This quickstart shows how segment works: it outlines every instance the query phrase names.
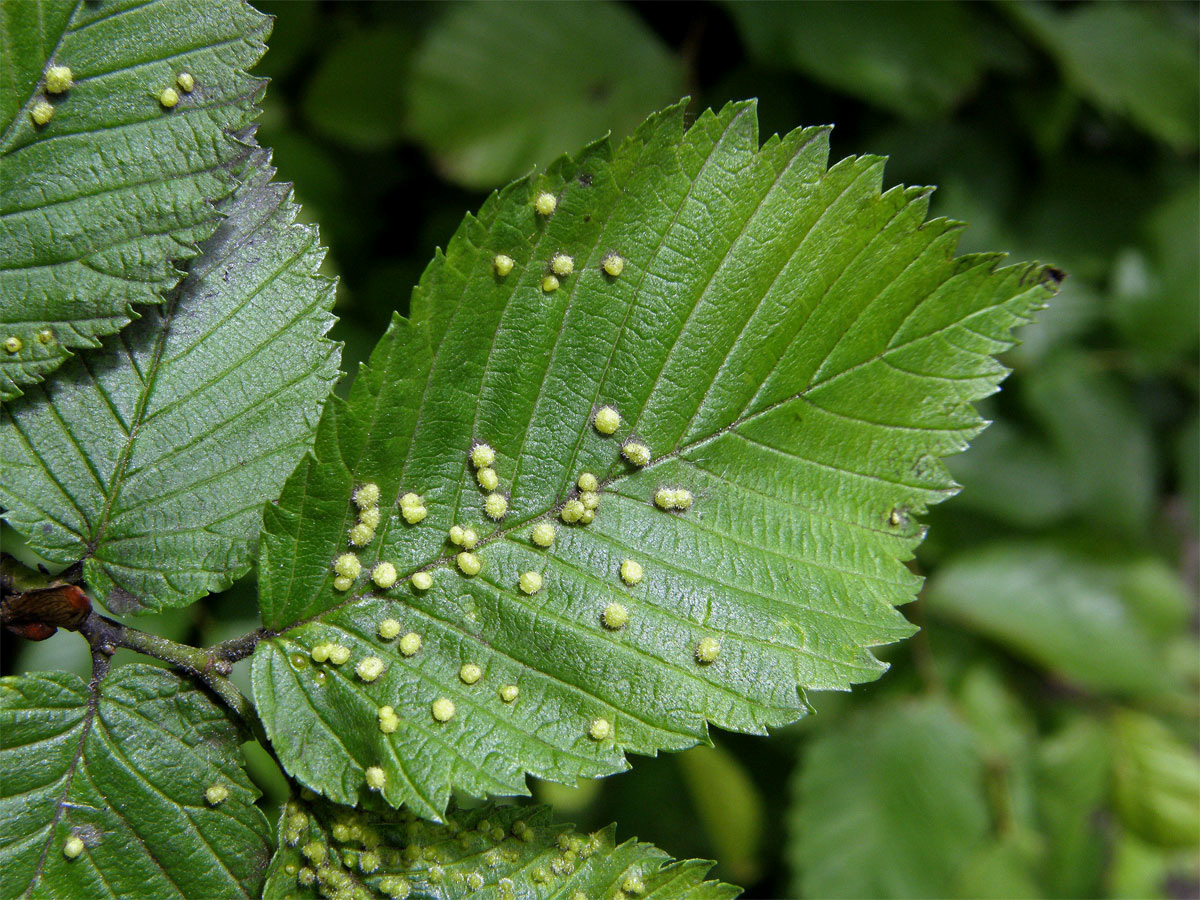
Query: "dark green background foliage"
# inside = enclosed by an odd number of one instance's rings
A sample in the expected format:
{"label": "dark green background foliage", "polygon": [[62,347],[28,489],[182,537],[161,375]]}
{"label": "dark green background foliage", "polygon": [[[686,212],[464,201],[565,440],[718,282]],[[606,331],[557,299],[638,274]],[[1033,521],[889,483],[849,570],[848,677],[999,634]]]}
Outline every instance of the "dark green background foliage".
{"label": "dark green background foliage", "polygon": [[[340,277],[335,337],[346,342],[342,369],[354,373],[432,256],[492,188],[604,134],[624,135],[652,111],[689,92],[696,111],[758,96],[762,135],[833,122],[832,159],[870,151],[890,154],[884,184],[938,184],[931,213],[971,222],[960,247],[1053,262],[1070,274],[1053,305],[1004,361],[1015,373],[982,412],[995,423],[948,466],[965,491],[929,515],[930,532],[912,568],[929,579],[919,601],[902,610],[924,630],[882,652],[892,671],[851,694],[810,694],[816,714],[768,739],[717,734],[717,748],[636,760],[632,772],[574,789],[537,784],[534,796],[586,829],[609,822],[680,857],[718,858],[717,876],[747,885],[747,896],[1195,896],[1200,777],[1196,755],[1200,646],[1197,641],[1198,330],[1197,13],[1195,4],[867,4],[477,5],[258,3],[278,19],[259,73],[273,78],[257,134],[330,249],[323,271]],[[147,621],[170,637],[208,644],[254,628],[253,576],[213,600]],[[66,633],[16,652],[5,636],[4,669],[88,669],[82,640]],[[251,771],[272,811],[285,798],[278,772],[250,745]]]}

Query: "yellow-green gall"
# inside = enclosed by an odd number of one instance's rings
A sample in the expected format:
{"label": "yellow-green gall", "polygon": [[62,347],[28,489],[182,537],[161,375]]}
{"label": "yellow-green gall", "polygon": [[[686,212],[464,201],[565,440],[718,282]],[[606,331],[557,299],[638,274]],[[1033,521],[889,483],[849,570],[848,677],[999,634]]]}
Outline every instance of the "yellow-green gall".
{"label": "yellow-green gall", "polygon": [[349,542],[353,545],[359,547],[365,546],[371,543],[375,536],[375,530],[362,523],[357,523],[349,530]]}
{"label": "yellow-green gall", "polygon": [[333,588],[338,591],[343,592],[348,591],[353,587],[354,579],[346,576],[337,575],[333,580]]}
{"label": "yellow-green gall", "polygon": [[179,89],[185,93],[189,93],[195,88],[195,80],[193,75],[187,72],[180,72],[176,78],[176,84]]}
{"label": "yellow-green gall", "polygon": [[581,492],[597,492],[599,489],[599,482],[596,476],[589,472],[583,472],[578,479],[577,484]]}
{"label": "yellow-green gall", "polygon": [[628,610],[624,605],[614,602],[607,604],[602,613],[601,618],[603,625],[610,630],[620,630],[626,626],[630,617]]}
{"label": "yellow-green gall", "polygon": [[515,264],[514,260],[510,256],[503,254],[496,254],[493,259],[493,266],[497,275],[504,277],[511,273]]}
{"label": "yellow-green gall", "polygon": [[538,571],[526,571],[519,576],[519,586],[522,591],[529,595],[536,594],[543,586],[543,576]]}
{"label": "yellow-green gall", "polygon": [[482,669],[476,664],[472,663],[468,663],[461,666],[459,672],[459,678],[465,684],[472,685],[479,681],[482,676]]}
{"label": "yellow-green gall", "polygon": [[464,551],[456,555],[456,562],[461,572],[466,576],[470,577],[478,574],[482,568],[482,564],[478,556],[470,552]]}
{"label": "yellow-green gall", "polygon": [[170,109],[176,106],[179,101],[179,94],[173,87],[166,87],[158,95],[158,101],[164,109]]}
{"label": "yellow-green gall", "polygon": [[478,536],[476,532],[473,528],[467,527],[462,530],[462,545],[465,549],[469,550],[474,548],[478,541]]}
{"label": "yellow-green gall", "polygon": [[450,542],[458,546],[462,546],[465,534],[465,530],[462,526],[456,525],[452,525],[448,531],[448,535]]}
{"label": "yellow-green gall", "polygon": [[373,682],[381,675],[384,669],[383,661],[379,657],[373,656],[368,656],[359,661],[355,668],[356,673],[360,679],[366,682]]}
{"label": "yellow-green gall", "polygon": [[364,525],[373,530],[377,528],[381,522],[381,513],[379,507],[375,506],[363,510],[359,513],[358,520],[359,524]]}
{"label": "yellow-green gall", "polygon": [[398,876],[389,876],[380,880],[379,887],[382,892],[394,900],[407,900],[411,893],[411,887],[408,881],[402,877]]}
{"label": "yellow-green gall", "polygon": [[560,286],[560,281],[554,274],[547,274],[543,279],[541,283],[541,290],[546,293],[551,293],[557,290]]}
{"label": "yellow-green gall", "polygon": [[492,466],[495,461],[496,455],[494,450],[486,443],[481,442],[475,444],[472,449],[470,458],[473,466],[478,469],[484,468]]}
{"label": "yellow-green gall", "polygon": [[553,544],[556,534],[556,529],[551,523],[543,521],[538,523],[531,531],[530,536],[533,543],[540,547],[547,548]]}
{"label": "yellow-green gall", "polygon": [[591,739],[597,741],[602,741],[612,736],[612,725],[606,718],[595,718],[590,722],[588,733]]}
{"label": "yellow-green gall", "polygon": [[452,719],[456,712],[456,706],[450,699],[442,697],[435,700],[431,705],[431,712],[433,717],[436,721],[444,723]]}
{"label": "yellow-green gall", "polygon": [[574,262],[572,257],[563,253],[557,253],[551,258],[550,268],[553,273],[560,277],[566,277],[573,273],[574,269]]}
{"label": "yellow-green gall", "polygon": [[579,522],[585,511],[583,503],[577,499],[573,499],[566,502],[560,512],[560,517],[565,523],[572,524]]}
{"label": "yellow-green gall", "polygon": [[590,509],[585,507],[585,508],[579,519],[579,524],[584,525],[589,525],[595,520],[595,509]]}
{"label": "yellow-green gall", "polygon": [[401,496],[399,503],[402,509],[408,507],[423,506],[423,498],[413,492],[408,492]]}
{"label": "yellow-green gall", "polygon": [[411,581],[413,587],[419,591],[425,591],[431,588],[433,584],[433,577],[431,573],[427,571],[421,571],[413,574]]}
{"label": "yellow-green gall", "polygon": [[382,768],[378,766],[369,766],[365,772],[365,781],[368,788],[373,791],[378,791],[382,790],[386,782],[386,774]]}
{"label": "yellow-green gall", "polygon": [[349,648],[341,644],[334,643],[329,645],[328,656],[329,661],[336,665],[341,665],[345,663],[349,660],[351,654]]}
{"label": "yellow-green gall", "polygon": [[358,577],[361,573],[362,569],[361,562],[355,553],[344,553],[335,560],[334,566],[334,570],[336,574],[353,579]]}
{"label": "yellow-green gall", "polygon": [[53,65],[46,70],[45,77],[45,90],[51,94],[60,94],[65,92],[73,86],[73,73],[69,66]]}
{"label": "yellow-green gall", "polygon": [[621,882],[621,889],[625,894],[638,895],[645,893],[646,887],[642,877],[637,873],[631,873]]}
{"label": "yellow-green gall", "polygon": [[599,433],[606,435],[611,435],[617,431],[621,424],[621,417],[618,411],[612,406],[603,406],[596,412],[593,422],[594,426]]}
{"label": "yellow-green gall", "polygon": [[215,807],[224,802],[229,796],[229,790],[225,785],[219,784],[215,784],[208,787],[205,791],[205,799],[208,805]]}
{"label": "yellow-green gall", "polygon": [[626,584],[632,586],[637,584],[643,579],[643,568],[639,563],[631,559],[627,559],[622,562],[620,569],[620,577]]}
{"label": "yellow-green gall", "polygon": [[371,577],[373,582],[381,589],[389,589],[395,584],[398,578],[398,573],[394,565],[389,562],[379,562],[372,570]]}
{"label": "yellow-green gall", "polygon": [[598,491],[589,490],[585,490],[580,493],[579,499],[587,510],[594,510],[598,508],[600,501],[600,497]]}
{"label": "yellow-green gall", "polygon": [[297,881],[301,886],[308,887],[312,886],[316,880],[316,874],[314,870],[306,866],[300,869],[297,875]]}
{"label": "yellow-green gall", "polygon": [[603,268],[605,273],[611,277],[616,278],[622,274],[625,262],[622,256],[615,253],[610,253],[605,258],[603,262]]}
{"label": "yellow-green gall", "polygon": [[398,648],[404,657],[413,657],[422,647],[423,641],[420,635],[414,632],[409,632],[402,637],[399,643]]}
{"label": "yellow-green gall", "polygon": [[380,731],[385,734],[389,734],[393,733],[398,729],[399,719],[391,705],[380,706],[377,711],[378,723]]}
{"label": "yellow-green gall", "polygon": [[401,514],[408,524],[414,525],[424,520],[428,514],[428,510],[424,505],[418,504],[406,506],[401,506]]}
{"label": "yellow-green gall", "polygon": [[720,642],[714,638],[710,637],[704,637],[697,644],[694,653],[696,661],[702,665],[707,665],[715,661],[719,654],[721,647]]}
{"label": "yellow-green gall", "polygon": [[322,642],[313,646],[310,651],[310,655],[314,662],[322,663],[328,660],[329,656],[329,652],[331,645],[327,642]]}
{"label": "yellow-green gall", "polygon": [[685,489],[659,488],[655,494],[654,501],[657,506],[665,510],[676,509],[685,510],[691,507],[694,501],[692,493]]}
{"label": "yellow-green gall", "polygon": [[505,516],[508,506],[507,498],[503,495],[497,492],[493,492],[486,497],[484,503],[484,509],[487,515],[494,520],[499,521]]}
{"label": "yellow-green gall", "polygon": [[548,217],[554,213],[557,207],[557,198],[552,194],[548,192],[541,192],[536,197],[534,203],[534,207],[537,213],[544,217]]}
{"label": "yellow-green gall", "polygon": [[85,846],[81,838],[76,835],[72,835],[65,841],[62,852],[67,859],[72,860],[78,857],[83,853]]}
{"label": "yellow-green gall", "polygon": [[309,861],[319,866],[326,858],[327,850],[325,846],[317,841],[311,841],[302,848],[302,852]]}
{"label": "yellow-green gall", "polygon": [[363,873],[368,874],[375,872],[380,867],[381,861],[378,853],[371,851],[365,851],[359,855],[358,864],[359,868]]}
{"label": "yellow-green gall", "polygon": [[467,876],[466,883],[470,890],[476,891],[483,887],[484,883],[484,878],[479,872],[472,872]]}
{"label": "yellow-green gall", "polygon": [[53,330],[48,327],[37,330],[39,331],[36,334],[37,341],[42,344],[47,344],[53,342],[55,337]]}
{"label": "yellow-green gall", "polygon": [[621,449],[622,455],[631,463],[638,467],[646,466],[651,461],[651,455],[649,449],[646,445],[636,442],[630,442],[623,445]]}
{"label": "yellow-green gall", "polygon": [[30,110],[30,118],[36,126],[45,126],[53,117],[55,110],[54,106],[43,99],[39,99]]}
{"label": "yellow-green gall", "polygon": [[360,509],[364,509],[378,505],[380,498],[380,490],[377,484],[370,482],[366,482],[358,487],[353,493],[352,498],[355,505]]}
{"label": "yellow-green gall", "polygon": [[519,687],[513,683],[499,687],[498,694],[503,703],[513,703],[519,695]]}
{"label": "yellow-green gall", "polygon": [[499,483],[498,476],[494,468],[486,467],[478,470],[476,476],[479,486],[486,491],[495,491]]}
{"label": "yellow-green gall", "polygon": [[384,640],[393,640],[399,635],[401,628],[400,622],[394,618],[385,618],[378,624],[378,636]]}
{"label": "yellow-green gall", "polygon": [[7,353],[14,354],[20,352],[24,345],[23,339],[14,335],[6,338],[3,343],[4,348]]}

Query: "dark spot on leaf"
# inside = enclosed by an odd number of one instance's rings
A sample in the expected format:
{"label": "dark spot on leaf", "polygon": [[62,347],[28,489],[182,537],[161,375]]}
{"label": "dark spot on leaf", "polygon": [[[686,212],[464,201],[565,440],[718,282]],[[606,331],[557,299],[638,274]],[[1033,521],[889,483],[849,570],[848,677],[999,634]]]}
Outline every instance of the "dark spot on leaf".
{"label": "dark spot on leaf", "polygon": [[590,186],[593,182],[593,176],[589,173],[583,173],[578,176],[578,182],[584,186]]}
{"label": "dark spot on leaf", "polygon": [[113,612],[119,615],[127,614],[141,609],[143,605],[134,595],[120,587],[116,587],[105,597],[105,605]]}
{"label": "dark spot on leaf", "polygon": [[1066,277],[1066,273],[1062,269],[1052,266],[1047,266],[1043,269],[1041,282],[1044,284],[1051,283],[1056,287],[1061,284]]}

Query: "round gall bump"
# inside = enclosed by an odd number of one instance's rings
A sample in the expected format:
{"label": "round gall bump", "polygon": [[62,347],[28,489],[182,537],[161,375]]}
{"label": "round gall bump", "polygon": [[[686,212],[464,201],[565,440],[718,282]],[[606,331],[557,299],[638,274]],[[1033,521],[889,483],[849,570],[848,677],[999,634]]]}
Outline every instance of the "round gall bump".
{"label": "round gall bump", "polygon": [[69,66],[55,65],[48,68],[45,75],[45,90],[51,94],[63,94],[73,86],[73,73]]}
{"label": "round gall bump", "polygon": [[406,522],[412,526],[422,521],[426,518],[428,511],[426,507],[422,505],[401,506],[401,513]]}
{"label": "round gall bump", "polygon": [[513,259],[509,256],[504,254],[496,254],[493,259],[493,266],[497,275],[503,278],[510,274],[514,267],[515,263]]}
{"label": "round gall bump", "polygon": [[557,207],[557,199],[553,194],[546,192],[541,192],[537,196],[534,202],[534,207],[537,213],[544,217],[548,217],[554,213]]}
{"label": "round gall bump", "polygon": [[529,595],[535,594],[543,588],[543,576],[538,571],[528,571],[521,574],[519,580],[519,586],[522,591]]}
{"label": "round gall bump", "polygon": [[484,507],[486,514],[494,520],[499,521],[505,516],[508,506],[507,498],[503,495],[494,491],[485,498]]}
{"label": "round gall bump", "polygon": [[398,728],[399,722],[399,718],[396,714],[393,707],[389,706],[378,707],[377,713],[379,730],[385,734],[390,734],[395,732]]}
{"label": "round gall bump", "polygon": [[371,575],[372,581],[380,588],[385,590],[391,588],[396,582],[398,578],[398,574],[394,565],[389,562],[380,562],[373,569]]}
{"label": "round gall bump", "polygon": [[365,781],[368,788],[373,791],[381,791],[386,782],[386,774],[382,768],[378,766],[371,766],[366,769],[365,774]]}
{"label": "round gall bump", "polygon": [[333,588],[340,592],[344,592],[348,591],[353,587],[354,579],[344,576],[338,575],[333,580]]}
{"label": "round gall bump", "polygon": [[468,663],[461,666],[459,672],[459,678],[465,684],[472,685],[479,681],[482,676],[482,669],[476,664],[472,663]]}
{"label": "round gall bump", "polygon": [[313,863],[319,865],[325,861],[327,852],[326,847],[322,844],[316,841],[311,841],[302,848],[302,854]]}
{"label": "round gall bump", "polygon": [[362,523],[358,523],[351,528],[349,532],[349,542],[353,545],[359,547],[368,545],[375,538],[375,530]]}
{"label": "round gall bump", "polygon": [[519,688],[516,684],[502,685],[497,692],[503,703],[513,703],[519,695]]}
{"label": "round gall bump", "polygon": [[599,489],[599,482],[595,475],[589,472],[583,472],[578,479],[577,484],[581,492],[597,492]]}
{"label": "round gall bump", "polygon": [[344,553],[335,560],[334,567],[334,571],[339,575],[353,579],[358,577],[361,573],[362,568],[361,563],[356,554],[352,553]]}
{"label": "round gall bump", "polygon": [[612,736],[612,725],[607,719],[601,718],[594,718],[589,725],[588,736],[595,741],[602,741]]}
{"label": "round gall bump", "polygon": [[7,353],[14,354],[20,352],[24,345],[23,340],[14,335],[6,338],[3,343],[4,348]]}
{"label": "round gall bump", "polygon": [[456,562],[461,572],[466,576],[471,577],[478,574],[481,571],[482,565],[477,555],[473,553],[464,551],[456,555]]}
{"label": "round gall bump", "polygon": [[316,880],[316,875],[313,869],[306,867],[302,867],[297,874],[297,881],[301,886],[308,887],[313,885]]}
{"label": "round gall bump", "polygon": [[394,618],[388,618],[381,620],[378,626],[378,634],[381,639],[390,641],[394,639],[399,635],[401,628],[400,622]]}
{"label": "round gall bump", "polygon": [[167,87],[158,94],[158,101],[164,109],[170,109],[175,107],[179,101],[179,94],[173,87]]}
{"label": "round gall bump", "polygon": [[495,451],[486,443],[481,442],[474,445],[472,449],[470,458],[473,466],[478,469],[492,466],[496,457]]}
{"label": "round gall bump", "polygon": [[374,872],[380,867],[381,861],[377,852],[371,851],[366,851],[360,854],[358,862],[359,868],[362,872],[369,874]]}
{"label": "round gall bump", "polygon": [[643,567],[637,562],[628,558],[622,562],[620,569],[620,577],[628,586],[633,586],[639,583],[643,577]]}
{"label": "round gall bump", "polygon": [[637,873],[632,873],[623,880],[621,885],[621,889],[625,894],[638,895],[645,893],[646,887],[642,877]]}
{"label": "round gall bump", "polygon": [[408,492],[401,496],[399,502],[400,508],[408,507],[423,506],[423,498],[413,492]]}
{"label": "round gall bump", "polygon": [[698,642],[695,649],[695,658],[698,663],[702,665],[706,665],[710,664],[716,660],[720,652],[721,646],[719,641],[711,637],[705,637]]}
{"label": "round gall bump", "polygon": [[409,632],[402,637],[399,643],[398,648],[404,657],[412,657],[422,648],[423,642],[421,636],[414,632]]}
{"label": "round gall bump", "polygon": [[465,549],[470,550],[474,548],[478,541],[478,536],[473,528],[468,527],[463,529],[462,534],[462,545]]}
{"label": "round gall bump", "polygon": [[32,107],[30,111],[30,117],[34,124],[40,127],[46,125],[53,117],[55,110],[54,106],[43,99],[39,99]]}
{"label": "round gall bump", "polygon": [[344,645],[338,644],[330,644],[328,654],[329,661],[335,665],[341,665],[347,662],[350,657],[350,649]]}
{"label": "round gall bump", "polygon": [[611,253],[604,258],[603,265],[604,272],[611,277],[616,278],[622,274],[625,262],[621,256],[615,253]]}
{"label": "round gall bump", "polygon": [[585,512],[585,508],[582,502],[577,499],[568,500],[560,512],[560,517],[565,523],[572,524],[579,522]]}
{"label": "round gall bump", "polygon": [[592,490],[585,490],[580,493],[579,499],[587,510],[594,510],[598,508],[600,501],[599,493]]}
{"label": "round gall bump", "polygon": [[636,466],[641,467],[648,465],[651,460],[651,455],[649,449],[646,445],[636,442],[629,442],[622,446],[621,451],[622,455],[631,463]]}
{"label": "round gall bump", "polygon": [[589,525],[595,520],[595,509],[585,508],[579,520],[579,524],[584,525]]}
{"label": "round gall bump", "polygon": [[229,791],[226,786],[219,784],[215,784],[208,787],[205,791],[205,799],[208,805],[214,807],[219,805],[229,798]]}
{"label": "round gall bump", "polygon": [[613,406],[604,406],[597,411],[594,417],[594,426],[599,433],[606,435],[611,435],[617,431],[621,423],[621,418],[619,413]]}
{"label": "round gall bump", "polygon": [[77,835],[73,835],[65,841],[62,852],[65,857],[70,860],[75,859],[81,855],[85,848],[84,842]]}
{"label": "round gall bump", "polygon": [[530,534],[531,539],[533,543],[540,547],[547,548],[553,544],[556,534],[556,529],[551,523],[543,521],[534,526]]}
{"label": "round gall bump", "polygon": [[384,669],[383,661],[379,658],[374,656],[368,656],[358,662],[355,668],[356,673],[361,680],[368,683],[376,680],[382,673]]}
{"label": "round gall bump", "polygon": [[454,525],[449,529],[448,534],[450,542],[458,546],[462,546],[464,539],[465,531],[462,526]]}
{"label": "round gall bump", "polygon": [[551,259],[550,268],[555,276],[564,277],[571,275],[574,270],[574,263],[573,258],[566,254],[562,253],[558,253]]}
{"label": "round gall bump", "polygon": [[55,336],[53,330],[48,327],[39,330],[36,334],[37,341],[42,344],[48,344],[54,341]]}
{"label": "round gall bump", "polygon": [[494,468],[486,467],[478,470],[476,477],[479,485],[483,490],[490,491],[495,491],[499,484],[498,476]]}
{"label": "round gall bump", "polygon": [[419,591],[425,591],[431,588],[433,584],[433,578],[431,573],[426,571],[421,571],[413,574],[411,578],[411,582],[414,588]]}
{"label": "round gall bump", "polygon": [[484,884],[484,878],[479,872],[472,872],[467,876],[466,883],[469,889],[473,891],[476,891],[482,888]]}
{"label": "round gall bump", "polygon": [[370,507],[378,505],[380,498],[380,490],[377,484],[370,481],[359,486],[353,493],[352,498],[355,505],[360,509],[366,509]]}
{"label": "round gall bump", "polygon": [[434,719],[439,722],[444,723],[453,718],[456,712],[456,706],[450,699],[442,697],[435,700],[431,705],[431,712]]}
{"label": "round gall bump", "polygon": [[373,530],[377,528],[381,522],[381,513],[378,507],[370,507],[361,511],[358,518],[359,523]]}
{"label": "round gall bump", "polygon": [[541,289],[546,293],[551,293],[557,290],[560,286],[559,278],[552,274],[548,274],[543,279],[541,283]]}
{"label": "round gall bump", "polygon": [[619,630],[625,627],[628,623],[630,616],[627,608],[620,603],[612,602],[607,605],[603,611],[601,617],[603,625],[610,630]]}
{"label": "round gall bump", "polygon": [[322,663],[328,660],[329,656],[330,644],[326,642],[315,644],[310,650],[310,654],[314,662]]}
{"label": "round gall bump", "polygon": [[179,89],[185,93],[189,93],[195,88],[195,80],[193,75],[187,72],[182,72],[176,76],[176,84]]}

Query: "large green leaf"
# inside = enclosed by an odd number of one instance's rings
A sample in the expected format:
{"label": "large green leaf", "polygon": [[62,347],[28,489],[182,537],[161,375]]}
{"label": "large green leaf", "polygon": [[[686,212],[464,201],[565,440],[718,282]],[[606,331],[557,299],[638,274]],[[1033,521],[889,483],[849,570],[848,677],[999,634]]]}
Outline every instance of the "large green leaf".
{"label": "large green leaf", "polygon": [[410,76],[403,82],[408,96],[408,126],[413,136],[431,151],[444,174],[463,184],[486,189],[517,176],[611,130],[621,137],[633,130],[647,114],[677,98],[683,89],[683,65],[630,8],[614,3],[476,2],[456,5],[430,31],[416,55]]}
{"label": "large green leaf", "polygon": [[[1008,345],[1009,331],[1052,293],[1046,269],[1033,265],[998,269],[998,256],[953,257],[957,227],[943,220],[924,222],[928,190],[898,188],[880,194],[882,159],[850,158],[826,170],[827,130],[803,129],[759,146],[754,106],[740,103],[702,116],[685,132],[682,106],[653,117],[616,150],[605,141],[493,196],[434,260],[414,294],[411,321],[395,320],[344,401],[327,405],[313,450],[266,516],[259,571],[261,612],[272,635],[255,650],[254,691],[269,735],[290,773],[341,803],[359,799],[366,767],[381,764],[390,774],[384,797],[432,816],[441,813],[452,785],[476,794],[522,792],[525,772],[565,781],[622,770],[626,753],[682,748],[705,740],[707,724],[756,733],[803,716],[805,688],[845,689],[884,670],[867,648],[906,637],[913,629],[894,607],[911,599],[920,581],[903,565],[923,533],[915,515],[955,490],[938,457],[961,449],[982,424],[968,402],[993,390],[1005,371],[988,355]],[[354,486],[370,481],[380,486],[383,524],[363,553],[364,576],[348,594],[333,590],[331,563],[347,549]],[[550,550],[531,542],[531,526],[557,519],[582,471],[596,474],[603,485],[594,524],[560,527]],[[468,458],[475,440],[490,443],[509,512],[500,525],[487,519]],[[446,530],[457,523],[479,530],[482,573],[470,579],[456,569]],[[408,658],[376,631],[387,616],[424,638],[424,649]],[[576,269],[555,292],[541,289],[551,256],[561,251],[573,255]],[[661,487],[691,489],[696,501],[687,511],[663,511],[652,500]],[[365,574],[377,558],[395,565],[404,581],[374,593]],[[423,495],[429,517],[411,526],[397,513],[397,498],[409,491]],[[640,470],[621,459],[620,442],[635,435],[650,448],[652,462]],[[310,650],[328,641],[346,645],[352,663],[311,663]],[[611,438],[590,423],[601,403],[619,408],[624,424]],[[610,602],[629,608],[628,627],[609,631],[600,616]],[[384,674],[367,683],[354,670],[366,655],[383,660]],[[631,588],[617,574],[626,558],[644,566],[645,579]],[[540,190],[558,196],[557,212],[543,220],[532,207]],[[394,706],[398,728],[385,736],[375,724],[378,707]],[[458,705],[452,720],[435,722],[430,704],[441,696]],[[531,597],[517,587],[526,571],[541,572],[545,587]],[[701,640],[720,641],[719,657],[706,666],[695,655]],[[433,588],[418,592],[405,578],[419,568],[433,573]],[[619,278],[600,270],[613,251],[626,258]],[[483,676],[468,687],[458,676],[462,664],[478,664]],[[497,251],[517,261],[507,278],[492,268]],[[611,723],[612,737],[590,738],[594,718]],[[504,704],[496,689],[517,684],[521,697]]]}
{"label": "large green leaf", "polygon": [[990,823],[984,792],[984,764],[970,730],[945,703],[933,700],[870,708],[837,728],[820,733],[797,771],[788,855],[796,873],[795,896],[831,898],[896,897],[954,897],[955,886],[971,853],[982,846]]}
{"label": "large green leaf", "polygon": [[96,353],[74,359],[52,382],[31,388],[25,396],[5,405],[0,425],[0,497],[7,519],[44,557],[63,564],[84,560],[84,576],[93,591],[119,613],[181,605],[228,586],[247,569],[260,526],[262,503],[277,496],[287,474],[310,443],[318,413],[337,373],[338,347],[323,336],[331,324],[332,283],[315,274],[322,255],[315,229],[295,225],[287,186],[273,184],[265,152],[257,150],[235,195],[224,202],[225,220],[164,310],[151,312]]}
{"label": "large green leaf", "polygon": [[0,796],[0,895],[7,897],[257,897],[270,854],[270,826],[255,804],[257,793],[240,767],[239,730],[203,692],[160,668],[143,665],[122,666],[93,686],[67,673],[43,673],[0,680],[0,761],[4,774]]}
{"label": "large green leaf", "polygon": [[735,897],[738,891],[730,885],[703,880],[712,863],[695,860],[673,861],[654,846],[632,840],[617,845],[614,840],[615,825],[590,834],[577,834],[572,826],[552,825],[548,807],[488,806],[454,812],[443,826],[416,821],[410,814],[362,812],[321,801],[307,802],[295,799],[285,807],[279,823],[279,849],[270,865],[264,898],[343,896],[378,897],[443,899],[469,897],[513,900],[520,898],[636,897],[648,900],[704,900]]}
{"label": "large green leaf", "polygon": [[[219,224],[214,202],[233,189],[232,163],[244,152],[227,134],[249,123],[264,82],[245,73],[262,54],[269,21],[240,0],[212,0],[199,5],[183,0],[105,0],[101,2],[40,1],[4,3],[0,16],[0,171],[0,326],[0,339],[17,338],[20,349],[0,351],[0,399],[12,398],[64,362],[71,348],[92,347],[137,316],[130,304],[158,303],[181,276],[174,263],[190,258]],[[43,75],[50,65],[70,67],[75,82],[65,93],[48,94]],[[168,110],[158,97],[182,72],[194,76],[194,88]],[[30,111],[50,99],[54,117],[42,127],[34,124]]]}

